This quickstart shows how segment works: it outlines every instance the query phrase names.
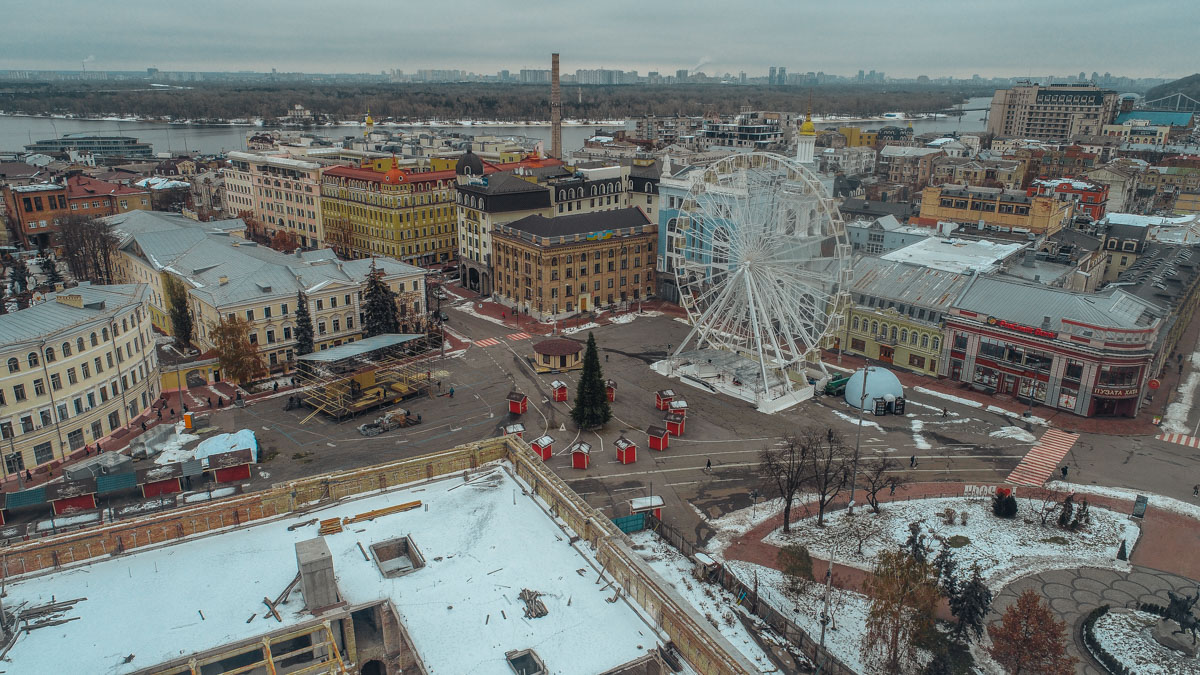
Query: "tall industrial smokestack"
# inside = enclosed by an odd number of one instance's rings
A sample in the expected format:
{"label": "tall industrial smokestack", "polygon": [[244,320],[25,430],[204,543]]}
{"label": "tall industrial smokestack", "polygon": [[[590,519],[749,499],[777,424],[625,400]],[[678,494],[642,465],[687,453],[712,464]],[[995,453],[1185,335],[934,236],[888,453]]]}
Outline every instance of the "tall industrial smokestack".
{"label": "tall industrial smokestack", "polygon": [[552,63],[551,120],[552,129],[551,154],[555,159],[562,159],[561,98],[559,62],[559,53],[552,53]]}

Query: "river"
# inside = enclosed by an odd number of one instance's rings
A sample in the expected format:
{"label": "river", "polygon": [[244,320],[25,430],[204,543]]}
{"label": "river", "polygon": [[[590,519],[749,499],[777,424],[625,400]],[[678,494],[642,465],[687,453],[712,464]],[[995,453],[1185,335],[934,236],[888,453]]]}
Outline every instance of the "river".
{"label": "river", "polygon": [[[210,127],[166,124],[153,122],[80,120],[0,116],[0,151],[19,151],[33,141],[76,133],[127,135],[152,144],[155,153],[181,153],[185,151],[196,151],[202,154],[216,154],[231,150],[244,150],[246,136],[256,128],[247,126],[228,126]],[[551,128],[547,125],[511,126],[391,127],[402,131],[434,130],[475,135],[522,136],[543,140],[549,150]],[[917,134],[933,131],[977,132],[985,129],[981,111],[971,111],[960,117],[912,120],[912,127]],[[605,127],[589,125],[565,125],[563,129],[563,146],[568,152],[582,147],[586,139]],[[316,129],[314,133],[334,139],[361,134],[361,128],[342,126]],[[904,126],[908,121],[831,122],[818,124],[822,128],[852,125],[876,128],[890,124]],[[990,96],[968,99],[963,108],[983,108],[990,102]]]}

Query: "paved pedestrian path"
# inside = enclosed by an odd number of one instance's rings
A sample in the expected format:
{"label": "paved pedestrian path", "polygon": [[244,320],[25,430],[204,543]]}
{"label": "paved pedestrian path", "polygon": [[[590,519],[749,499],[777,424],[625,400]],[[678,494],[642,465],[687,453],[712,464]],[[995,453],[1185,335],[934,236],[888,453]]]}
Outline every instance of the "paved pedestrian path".
{"label": "paved pedestrian path", "polygon": [[1200,448],[1200,437],[1190,436],[1190,435],[1175,433],[1166,433],[1155,436],[1156,439],[1193,448]]}
{"label": "paved pedestrian path", "polygon": [[497,345],[502,342],[497,338],[485,338],[487,339],[476,340],[473,344],[479,347],[488,347]]}
{"label": "paved pedestrian path", "polygon": [[1039,441],[1026,455],[1008,477],[1009,483],[1034,487],[1042,485],[1056,469],[1061,461],[1079,438],[1079,434],[1053,429],[1047,430]]}

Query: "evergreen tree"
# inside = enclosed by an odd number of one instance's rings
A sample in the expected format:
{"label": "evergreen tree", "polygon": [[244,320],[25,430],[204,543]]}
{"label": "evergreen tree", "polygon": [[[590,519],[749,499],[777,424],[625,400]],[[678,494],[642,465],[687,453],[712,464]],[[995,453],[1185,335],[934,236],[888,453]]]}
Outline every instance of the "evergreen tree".
{"label": "evergreen tree", "polygon": [[308,306],[308,297],[303,291],[299,291],[297,297],[296,324],[295,332],[296,346],[296,354],[301,356],[312,353],[314,349],[314,337],[313,326]]}
{"label": "evergreen tree", "polygon": [[18,259],[12,265],[10,269],[10,290],[13,295],[17,295],[28,291],[28,278],[29,274],[27,266],[24,260]]}
{"label": "evergreen tree", "polygon": [[957,620],[954,630],[955,637],[959,639],[973,635],[976,640],[983,636],[984,622],[990,610],[992,601],[992,594],[983,581],[978,566],[973,566],[971,578],[959,586],[954,594],[949,597],[949,608]]}
{"label": "evergreen tree", "polygon": [[42,265],[46,279],[46,283],[52,287],[59,283],[63,283],[63,278],[58,269],[58,262],[52,258],[46,258],[46,262]]}
{"label": "evergreen tree", "polygon": [[365,323],[364,327],[367,337],[383,334],[400,332],[397,307],[395,299],[396,295],[386,284],[383,280],[383,273],[376,266],[373,260],[366,278],[366,288],[364,294]]}
{"label": "evergreen tree", "polygon": [[934,654],[933,658],[928,662],[922,671],[922,675],[953,675],[954,671],[952,662],[946,649],[938,649]]}
{"label": "evergreen tree", "polygon": [[919,523],[914,522],[909,524],[909,528],[910,534],[904,545],[904,549],[913,559],[919,563],[924,564],[928,561],[929,549],[925,535],[921,533]]}
{"label": "evergreen tree", "polygon": [[613,417],[607,397],[594,336],[589,332],[588,340],[583,363],[583,368],[578,385],[576,399],[571,412],[572,418],[580,429],[593,429],[603,426]]}
{"label": "evergreen tree", "polygon": [[933,566],[938,578],[940,590],[945,597],[952,598],[956,595],[959,584],[956,572],[957,563],[949,546],[944,545],[932,562]]}

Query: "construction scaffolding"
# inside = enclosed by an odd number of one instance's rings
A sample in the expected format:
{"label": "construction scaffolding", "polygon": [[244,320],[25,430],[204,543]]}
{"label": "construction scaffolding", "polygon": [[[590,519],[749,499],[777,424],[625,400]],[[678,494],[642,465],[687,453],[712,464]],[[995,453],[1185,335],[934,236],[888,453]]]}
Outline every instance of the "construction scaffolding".
{"label": "construction scaffolding", "polygon": [[364,412],[428,393],[430,386],[430,369],[419,360],[434,349],[438,337],[419,334],[385,334],[299,357],[296,376],[300,391],[299,401],[314,411],[301,422],[305,423],[320,412],[340,422]]}

